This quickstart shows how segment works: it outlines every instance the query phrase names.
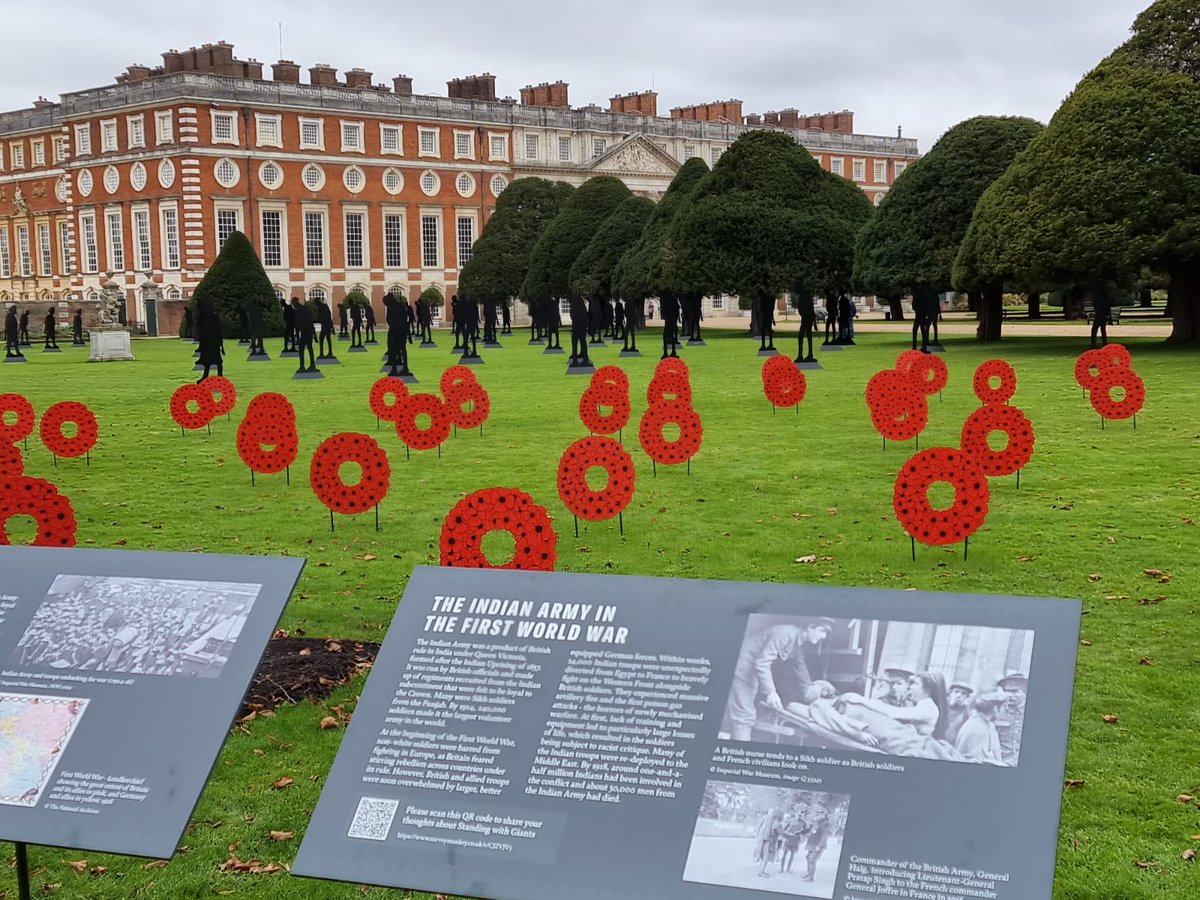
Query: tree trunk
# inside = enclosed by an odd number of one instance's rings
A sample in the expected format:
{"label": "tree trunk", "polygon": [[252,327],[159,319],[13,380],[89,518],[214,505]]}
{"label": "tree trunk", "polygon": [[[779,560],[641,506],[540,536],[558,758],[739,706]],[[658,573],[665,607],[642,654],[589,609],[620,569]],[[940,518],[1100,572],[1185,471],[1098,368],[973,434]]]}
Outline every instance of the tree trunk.
{"label": "tree trunk", "polygon": [[1171,277],[1168,306],[1173,317],[1173,328],[1167,342],[1174,344],[1186,343],[1191,344],[1200,343],[1200,266],[1193,265],[1180,267],[1171,271]]}
{"label": "tree trunk", "polygon": [[1149,288],[1141,288],[1138,293],[1139,305],[1142,308],[1152,308],[1152,290]]}
{"label": "tree trunk", "polygon": [[1031,319],[1041,319],[1041,296],[1040,292],[1032,291],[1027,294],[1028,304],[1028,317]]}
{"label": "tree trunk", "polygon": [[905,319],[903,307],[903,295],[896,294],[887,296],[882,298],[889,308],[892,321],[902,321]]}
{"label": "tree trunk", "polygon": [[978,307],[978,313],[977,340],[985,342],[992,342],[1001,340],[1001,329],[1003,305],[1003,286],[988,287],[982,294]]}
{"label": "tree trunk", "polygon": [[978,314],[981,304],[981,293],[977,291],[969,291],[967,295],[968,301],[968,311]]}

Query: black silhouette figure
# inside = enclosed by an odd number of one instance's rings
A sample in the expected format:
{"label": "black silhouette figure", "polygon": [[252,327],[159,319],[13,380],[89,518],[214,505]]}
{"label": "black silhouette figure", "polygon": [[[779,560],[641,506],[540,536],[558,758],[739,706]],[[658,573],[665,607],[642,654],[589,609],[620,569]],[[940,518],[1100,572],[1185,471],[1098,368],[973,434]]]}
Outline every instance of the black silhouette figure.
{"label": "black silhouette figure", "polygon": [[239,344],[246,344],[250,343],[250,326],[248,314],[244,305],[238,309],[239,331],[240,336]]}
{"label": "black silhouette figure", "polygon": [[484,312],[483,323],[484,329],[483,338],[485,345],[497,343],[496,325],[497,313],[496,302],[488,300],[484,302]]}
{"label": "black silhouette figure", "polygon": [[454,345],[451,352],[464,351],[465,343],[463,339],[463,317],[462,302],[457,294],[451,296],[450,302],[451,322],[451,332],[454,338]]}
{"label": "black silhouette figure", "polygon": [[613,319],[612,336],[614,341],[619,340],[625,341],[626,318],[625,317],[625,305],[618,297],[613,304]]}
{"label": "black silhouette figure", "polygon": [[[798,310],[800,317],[800,326],[798,334],[798,354],[794,361],[798,362],[815,362],[813,347],[813,335],[816,319],[816,315],[813,298],[805,293],[798,298]],[[808,347],[807,355],[803,352],[806,339]]]}
{"label": "black silhouette figure", "polygon": [[502,302],[500,306],[501,320],[502,325],[501,330],[501,335],[512,335],[511,326],[512,324],[510,307],[508,302]]}
{"label": "black silhouette figure", "polygon": [[296,348],[295,319],[294,307],[285,300],[280,300],[283,309],[284,329],[284,340],[283,353],[295,352]]}
{"label": "black silhouette figure", "polygon": [[1101,338],[1101,346],[1105,346],[1107,342],[1107,327],[1111,313],[1112,305],[1112,299],[1109,282],[1101,279],[1094,279],[1090,286],[1090,292],[1093,310],[1093,316],[1090,339],[1092,348],[1096,347],[1097,333]]}
{"label": "black silhouette figure", "polygon": [[389,374],[394,377],[410,374],[407,363],[407,346],[411,315],[411,311],[407,300],[390,291],[384,298],[385,318],[388,327],[387,338],[387,363],[389,367]]}
{"label": "black silhouette figure", "polygon": [[23,358],[20,348],[19,333],[19,323],[15,306],[10,306],[6,315],[5,324],[6,358]]}
{"label": "black silhouette figure", "polygon": [[21,314],[19,322],[20,332],[20,344],[23,346],[31,346],[29,331],[29,310],[24,310]]}
{"label": "black silhouette figure", "polygon": [[44,348],[58,349],[56,337],[56,317],[53,309],[48,309],[44,321]]}
{"label": "black silhouette figure", "polygon": [[248,299],[243,302],[243,310],[246,320],[250,344],[249,349],[249,356],[266,356],[264,343],[265,327],[263,311],[257,300]]}
{"label": "black silhouette figure", "polygon": [[[587,303],[588,331],[590,343],[603,344],[602,328],[603,324],[603,303],[597,296],[591,296]],[[574,313],[571,319],[574,323]]]}
{"label": "black silhouette figure", "polygon": [[773,331],[774,323],[775,297],[767,291],[760,291],[757,298],[759,317],[760,341],[760,351],[774,350],[774,335]]}
{"label": "black silhouette figure", "polygon": [[422,297],[417,300],[417,318],[420,331],[421,339],[422,344],[432,344],[432,311],[431,306],[428,300]]}
{"label": "black silhouette figure", "polygon": [[673,357],[677,356],[680,305],[677,297],[668,292],[661,299],[661,308],[664,325],[663,330],[663,347],[662,358]]}
{"label": "black silhouette figure", "polygon": [[181,333],[182,339],[191,339],[193,336],[193,314],[189,305],[184,311]]}
{"label": "black silhouette figure", "polygon": [[198,361],[204,368],[203,373],[198,381],[202,381],[210,375],[210,368],[215,365],[218,377],[223,375],[223,357],[224,351],[221,321],[210,298],[204,297],[197,301],[196,319],[200,353]]}
{"label": "black silhouette figure", "polygon": [[929,285],[918,285],[913,292],[913,303],[914,323],[912,333],[912,348],[917,350],[917,335],[919,330],[921,337],[920,351],[928,352],[930,328],[934,323],[940,303],[936,292]]}
{"label": "black silhouette figure", "polygon": [[[83,334],[82,309],[77,309],[73,318],[73,344],[80,345],[84,344]],[[185,314],[190,317],[190,311],[185,309]],[[188,328],[190,329],[190,320]]]}
{"label": "black silhouette figure", "polygon": [[826,297],[826,317],[825,338],[823,343],[827,345],[835,342],[834,339],[838,333],[838,306],[836,298],[831,295]]}
{"label": "black silhouette figure", "polygon": [[317,318],[320,329],[319,334],[319,341],[318,358],[324,360],[334,358],[333,343],[333,324],[332,313],[325,299],[321,298],[318,302]]}
{"label": "black silhouette figure", "polygon": [[571,351],[569,362],[570,367],[592,366],[588,354],[588,340],[591,329],[590,313],[587,304],[578,294],[571,292],[568,297],[571,320]]}
{"label": "black silhouette figure", "polygon": [[[291,303],[296,331],[296,347],[299,353],[299,360],[300,364],[298,372],[317,372],[314,354],[314,345],[316,334],[312,315],[306,304],[302,303],[297,297],[293,297]],[[309,366],[305,368],[304,361],[306,351],[309,359]]]}
{"label": "black silhouette figure", "polygon": [[349,312],[346,303],[339,303],[337,306],[339,318],[339,339],[344,340],[348,340],[350,336],[349,333]]}
{"label": "black silhouette figure", "polygon": [[351,349],[359,348],[363,347],[363,312],[361,307],[357,304],[351,304],[349,311],[351,323],[351,329],[350,333],[351,343]]}
{"label": "black silhouette figure", "polygon": [[368,302],[363,308],[365,321],[365,337],[366,343],[373,344],[377,343],[375,333],[376,319],[372,303]]}
{"label": "black silhouette figure", "polygon": [[689,342],[701,342],[701,323],[703,319],[702,304],[702,297],[694,294],[687,294],[683,300],[683,304],[687,326],[686,330]]}
{"label": "black silhouette figure", "polygon": [[561,309],[558,300],[553,300],[546,304],[544,311],[545,315],[544,326],[547,343],[546,350],[561,350],[560,331],[562,324]]}
{"label": "black silhouette figure", "polygon": [[457,300],[456,322],[458,322],[462,340],[463,357],[474,359],[479,357],[477,349],[479,326],[479,307],[475,302],[460,296]]}
{"label": "black silhouette figure", "polygon": [[853,320],[856,314],[856,310],[853,302],[848,294],[842,294],[838,301],[839,322],[840,328],[837,344],[853,345]]}
{"label": "black silhouette figure", "polygon": [[638,326],[638,304],[628,300],[624,307],[623,352],[636,352],[636,334]]}

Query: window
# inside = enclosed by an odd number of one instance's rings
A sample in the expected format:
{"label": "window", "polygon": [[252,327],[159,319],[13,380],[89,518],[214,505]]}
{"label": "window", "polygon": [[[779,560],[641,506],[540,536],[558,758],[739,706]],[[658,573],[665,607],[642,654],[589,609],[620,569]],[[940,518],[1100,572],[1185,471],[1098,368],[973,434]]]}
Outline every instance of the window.
{"label": "window", "polygon": [[60,135],[53,138],[52,146],[53,160],[54,163],[60,163],[66,159],[66,140],[65,136]]}
{"label": "window", "polygon": [[69,183],[66,175],[57,178],[55,185],[55,196],[60,203],[66,204],[70,193]]}
{"label": "window", "polygon": [[127,117],[127,132],[128,146],[131,148],[138,148],[145,147],[145,128],[144,115],[139,115]]}
{"label": "window", "polygon": [[459,194],[465,198],[472,196],[475,192],[475,179],[468,173],[464,172],[459,174],[456,180],[456,188]]}
{"label": "window", "polygon": [[343,183],[347,190],[356,194],[361,192],[365,186],[366,182],[366,178],[362,170],[356,166],[349,166],[343,172]]}
{"label": "window", "polygon": [[75,131],[74,152],[76,156],[90,155],[92,151],[91,144],[91,133],[89,124],[81,124],[75,126]]}
{"label": "window", "polygon": [[115,119],[109,119],[100,121],[101,141],[101,152],[112,152],[118,150],[117,137],[117,124]]}
{"label": "window", "polygon": [[240,229],[240,209],[235,207],[219,207],[216,211],[216,230],[217,250],[218,254],[232,233]]}
{"label": "window", "polygon": [[160,145],[173,143],[174,139],[173,128],[173,112],[169,110],[164,111],[159,111],[155,113],[156,132],[156,142]]}
{"label": "window", "polygon": [[31,140],[31,164],[34,166],[41,166],[45,165],[45,144],[44,139]]}
{"label": "window", "polygon": [[908,163],[904,161],[894,161],[894,178],[899,178],[902,173],[907,169]]}
{"label": "window", "polygon": [[327,301],[327,295],[325,289],[322,287],[311,287],[308,292],[308,300],[319,304]]}
{"label": "window", "polygon": [[283,226],[282,219],[283,213],[279,210],[262,210],[261,215],[262,258],[263,266],[276,268],[283,267]]}
{"label": "window", "polygon": [[710,149],[710,164],[715,166],[723,154],[723,149],[715,146]]}
{"label": "window", "polygon": [[385,189],[391,195],[398,195],[403,189],[404,181],[402,173],[393,167],[385,170],[382,176],[382,182]]}
{"label": "window", "polygon": [[471,259],[474,240],[475,226],[475,218],[470,216],[458,216],[457,221],[456,235],[457,239],[457,261],[460,268],[466,264]]}
{"label": "window", "polygon": [[324,149],[323,132],[323,120],[318,118],[300,118],[300,149]]}
{"label": "window", "polygon": [[341,146],[342,152],[364,152],[365,148],[364,141],[364,122],[353,122],[341,121]]}
{"label": "window", "polygon": [[886,161],[880,160],[875,160],[873,166],[873,179],[875,183],[886,183]]}
{"label": "window", "polygon": [[0,278],[11,278],[11,263],[9,237],[9,233],[7,228],[0,228]]}
{"label": "window", "polygon": [[347,212],[344,217],[345,227],[345,264],[347,268],[364,268],[364,247],[365,213],[361,212]]}
{"label": "window", "polygon": [[433,196],[437,194],[440,189],[440,178],[435,173],[430,170],[426,170],[420,177],[420,186],[423,192],[429,196]]}
{"label": "window", "polygon": [[256,146],[264,146],[281,147],[281,115],[275,115],[255,114],[256,136]]}
{"label": "window", "polygon": [[229,158],[223,158],[218,160],[214,167],[214,174],[217,181],[221,186],[228,189],[234,187],[240,179],[240,171],[238,166]]}
{"label": "window", "polygon": [[306,188],[314,192],[319,190],[324,186],[325,180],[325,176],[321,167],[314,164],[309,164],[304,169],[302,173],[302,180]]}
{"label": "window", "polygon": [[52,273],[52,252],[50,223],[38,223],[39,262],[40,266],[39,275],[47,276]]}
{"label": "window", "polygon": [[831,173],[840,176],[844,175],[844,158],[840,157],[831,157],[830,162],[830,169]]}
{"label": "window", "polygon": [[81,197],[88,197],[91,193],[93,189],[93,178],[89,170],[84,170],[79,173],[77,184],[79,193]]}
{"label": "window", "polygon": [[81,229],[83,248],[83,271],[87,273],[95,273],[99,270],[98,255],[97,226],[94,213],[87,213],[80,216]]}
{"label": "window", "polygon": [[120,174],[118,170],[115,166],[109,166],[104,170],[103,181],[104,187],[107,193],[112,194],[118,190],[120,185]]}
{"label": "window", "polygon": [[130,182],[135,191],[141,192],[145,187],[147,182],[147,175],[145,167],[143,163],[139,161],[134,164],[131,168],[130,175]]}
{"label": "window", "polygon": [[238,140],[237,133],[237,113],[230,111],[215,111],[211,111],[212,134],[212,143],[219,143],[236,144]]}
{"label": "window", "polygon": [[149,271],[152,267],[151,237],[150,230],[150,214],[148,209],[142,208],[132,210],[134,246],[136,260],[136,268],[140,271]]}
{"label": "window", "polygon": [[880,206],[883,201],[885,194],[881,192],[875,194],[873,198],[873,202],[876,207]]}
{"label": "window", "polygon": [[125,265],[123,239],[122,214],[119,210],[110,210],[105,213],[108,247],[108,267],[115,272],[124,271]]}
{"label": "window", "polygon": [[386,125],[380,124],[380,144],[382,153],[390,155],[402,155],[403,151],[402,142],[402,133],[401,126],[397,125]]}
{"label": "window", "polygon": [[321,212],[308,211],[304,213],[305,265],[311,268],[324,268],[326,264],[325,247],[325,215]]}
{"label": "window", "polygon": [[491,179],[490,188],[494,197],[498,198],[507,186],[507,181],[503,175],[497,174]]}
{"label": "window", "polygon": [[592,155],[593,159],[603,155],[607,148],[607,143],[606,139],[595,138],[593,141],[593,150]]}
{"label": "window", "polygon": [[854,181],[859,182],[865,181],[865,160],[861,159],[854,159],[852,162],[852,177]]}
{"label": "window", "polygon": [[12,169],[25,168],[24,146],[23,142],[11,142],[9,146],[10,165]]}
{"label": "window", "polygon": [[265,161],[260,165],[259,174],[259,179],[262,185],[269,190],[273,190],[277,189],[282,185],[283,175],[282,171],[278,164],[272,161]]}
{"label": "window", "polygon": [[174,206],[165,206],[160,208],[160,217],[162,248],[162,261],[164,269],[178,269],[180,265],[180,253],[178,211]]}
{"label": "window", "polygon": [[474,158],[474,134],[469,131],[461,131],[457,130],[454,132],[455,142],[455,158]]}
{"label": "window", "polygon": [[70,225],[68,220],[62,219],[58,221],[58,230],[60,274],[71,274],[70,255],[70,246],[71,242]]}
{"label": "window", "polygon": [[383,225],[385,258],[384,262],[386,268],[403,268],[405,264],[404,259],[404,240],[403,215],[395,213],[386,213],[383,217]]}
{"label": "window", "polygon": [[421,232],[422,266],[426,268],[436,268],[440,267],[441,254],[440,250],[441,222],[440,216],[422,214],[421,219]]}
{"label": "window", "polygon": [[722,311],[726,308],[726,304],[724,295],[716,296],[711,299],[711,307],[713,311]]}
{"label": "window", "polygon": [[32,263],[31,258],[29,228],[25,225],[21,225],[16,228],[18,252],[19,268],[20,275],[28,277],[32,275]]}
{"label": "window", "polygon": [[696,147],[693,145],[685,144],[683,148],[683,158],[685,161],[693,158],[696,154]]}
{"label": "window", "polygon": [[540,147],[539,135],[527,133],[525,136],[525,159],[538,159]]}
{"label": "window", "polygon": [[822,154],[817,154],[813,157],[819,166],[823,166],[824,162],[824,158]]}
{"label": "window", "polygon": [[489,155],[492,160],[508,160],[508,143],[506,135],[498,135],[494,134],[489,136]]}
{"label": "window", "polygon": [[169,159],[163,159],[160,163],[158,169],[158,179],[161,186],[165,189],[169,189],[174,183],[176,172],[173,161]]}
{"label": "window", "polygon": [[433,128],[418,127],[419,143],[418,147],[420,156],[438,156],[438,130]]}
{"label": "window", "polygon": [[571,162],[571,142],[569,137],[560,137],[557,139],[558,153],[558,159],[562,162]]}

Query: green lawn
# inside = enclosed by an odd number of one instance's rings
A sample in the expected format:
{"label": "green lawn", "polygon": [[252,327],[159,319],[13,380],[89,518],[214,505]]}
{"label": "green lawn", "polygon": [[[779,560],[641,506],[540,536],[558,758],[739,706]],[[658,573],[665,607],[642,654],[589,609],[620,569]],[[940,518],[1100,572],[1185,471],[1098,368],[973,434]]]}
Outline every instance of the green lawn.
{"label": "green lawn", "polygon": [[[941,403],[934,397],[922,445],[957,444],[960,425],[975,405],[970,374],[982,359],[1001,354],[1016,366],[1020,381],[1015,399],[1038,429],[1038,447],[1017,491],[1013,478],[993,482],[991,513],[964,562],[961,548],[918,548],[916,563],[891,510],[892,477],[912,447],[881,444],[861,397],[866,380],[905,347],[905,334],[863,334],[857,347],[825,355],[799,412],[772,412],[763,396],[754,345],[741,334],[710,335],[707,347],[684,349],[706,438],[689,476],[682,467],[658,470],[636,449],[639,486],[620,537],[616,522],[583,526],[579,539],[556,494],[556,463],[563,448],[584,433],[575,412],[586,378],[564,378],[565,357],[544,357],[520,332],[475,371],[492,398],[492,416],[483,432],[459,433],[438,453],[406,453],[390,428],[379,429],[365,402],[383,347],[353,356],[339,343],[342,363],[319,382],[291,382],[292,362],[243,363],[244,349],[231,344],[227,372],[241,393],[232,419],[183,437],[166,412],[169,394],[191,373],[191,345],[172,340],[134,342],[137,363],[86,364],[83,349],[44,356],[34,347],[28,364],[0,366],[0,390],[25,392],[40,412],[57,399],[83,399],[97,412],[102,434],[91,461],[60,460],[57,469],[35,435],[28,444],[27,473],[53,479],[75,504],[81,546],[303,555],[309,562],[281,624],[292,633],[380,640],[414,564],[437,563],[440,519],[463,493],[498,484],[526,489],[557,518],[560,570],[1080,597],[1086,604],[1066,776],[1085,783],[1064,790],[1055,897],[1066,900],[1200,897],[1200,875],[1182,851],[1200,844],[1200,808],[1176,797],[1200,794],[1196,589],[1200,572],[1200,410],[1195,401],[1197,357],[1143,338],[1129,343],[1149,394],[1135,431],[1128,422],[1102,427],[1071,376],[1079,338],[1011,338],[986,349],[967,337],[945,337],[951,378]],[[332,704],[353,705],[358,683],[323,704],[293,706],[234,729],[176,858],[168,864],[33,847],[35,897],[359,897],[360,887],[219,870],[228,857],[287,865],[293,857],[341,735],[318,727]],[[377,534],[372,517],[337,517],[335,533],[307,483],[307,458],[322,439],[343,429],[374,434],[392,454],[393,480]],[[237,419],[253,393],[284,390],[297,406],[301,451],[289,487],[282,475],[251,479],[234,448]],[[656,357],[653,331],[643,335],[645,358],[622,361],[631,377],[635,422],[624,432],[627,446],[636,448],[636,422]],[[412,366],[427,391],[454,360],[444,331],[437,350],[412,350]],[[0,872],[0,900],[17,897],[11,869]],[[594,353],[597,363],[617,361],[611,345]],[[8,529],[17,541],[32,532],[15,520]],[[282,775],[296,780],[282,791],[270,787]],[[276,842],[270,831],[295,833]]]}

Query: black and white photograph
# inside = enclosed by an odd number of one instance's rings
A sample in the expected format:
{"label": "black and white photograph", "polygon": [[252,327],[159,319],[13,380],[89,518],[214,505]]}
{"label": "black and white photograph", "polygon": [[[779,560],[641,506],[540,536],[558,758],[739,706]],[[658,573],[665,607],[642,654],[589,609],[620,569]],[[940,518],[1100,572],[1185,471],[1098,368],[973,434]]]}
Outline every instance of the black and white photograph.
{"label": "black and white photograph", "polygon": [[219,678],[240,635],[262,585],[252,584],[100,576],[58,575],[8,661],[11,668],[47,667],[56,669],[204,678]]}
{"label": "black and white photograph", "polygon": [[1034,631],[967,625],[751,614],[737,663],[722,726],[721,738],[1010,767],[1018,766],[1034,640]]}
{"label": "black and white photograph", "polygon": [[848,795],[709,780],[706,785],[682,879],[691,882],[784,893],[804,897],[833,898],[851,799]]}

